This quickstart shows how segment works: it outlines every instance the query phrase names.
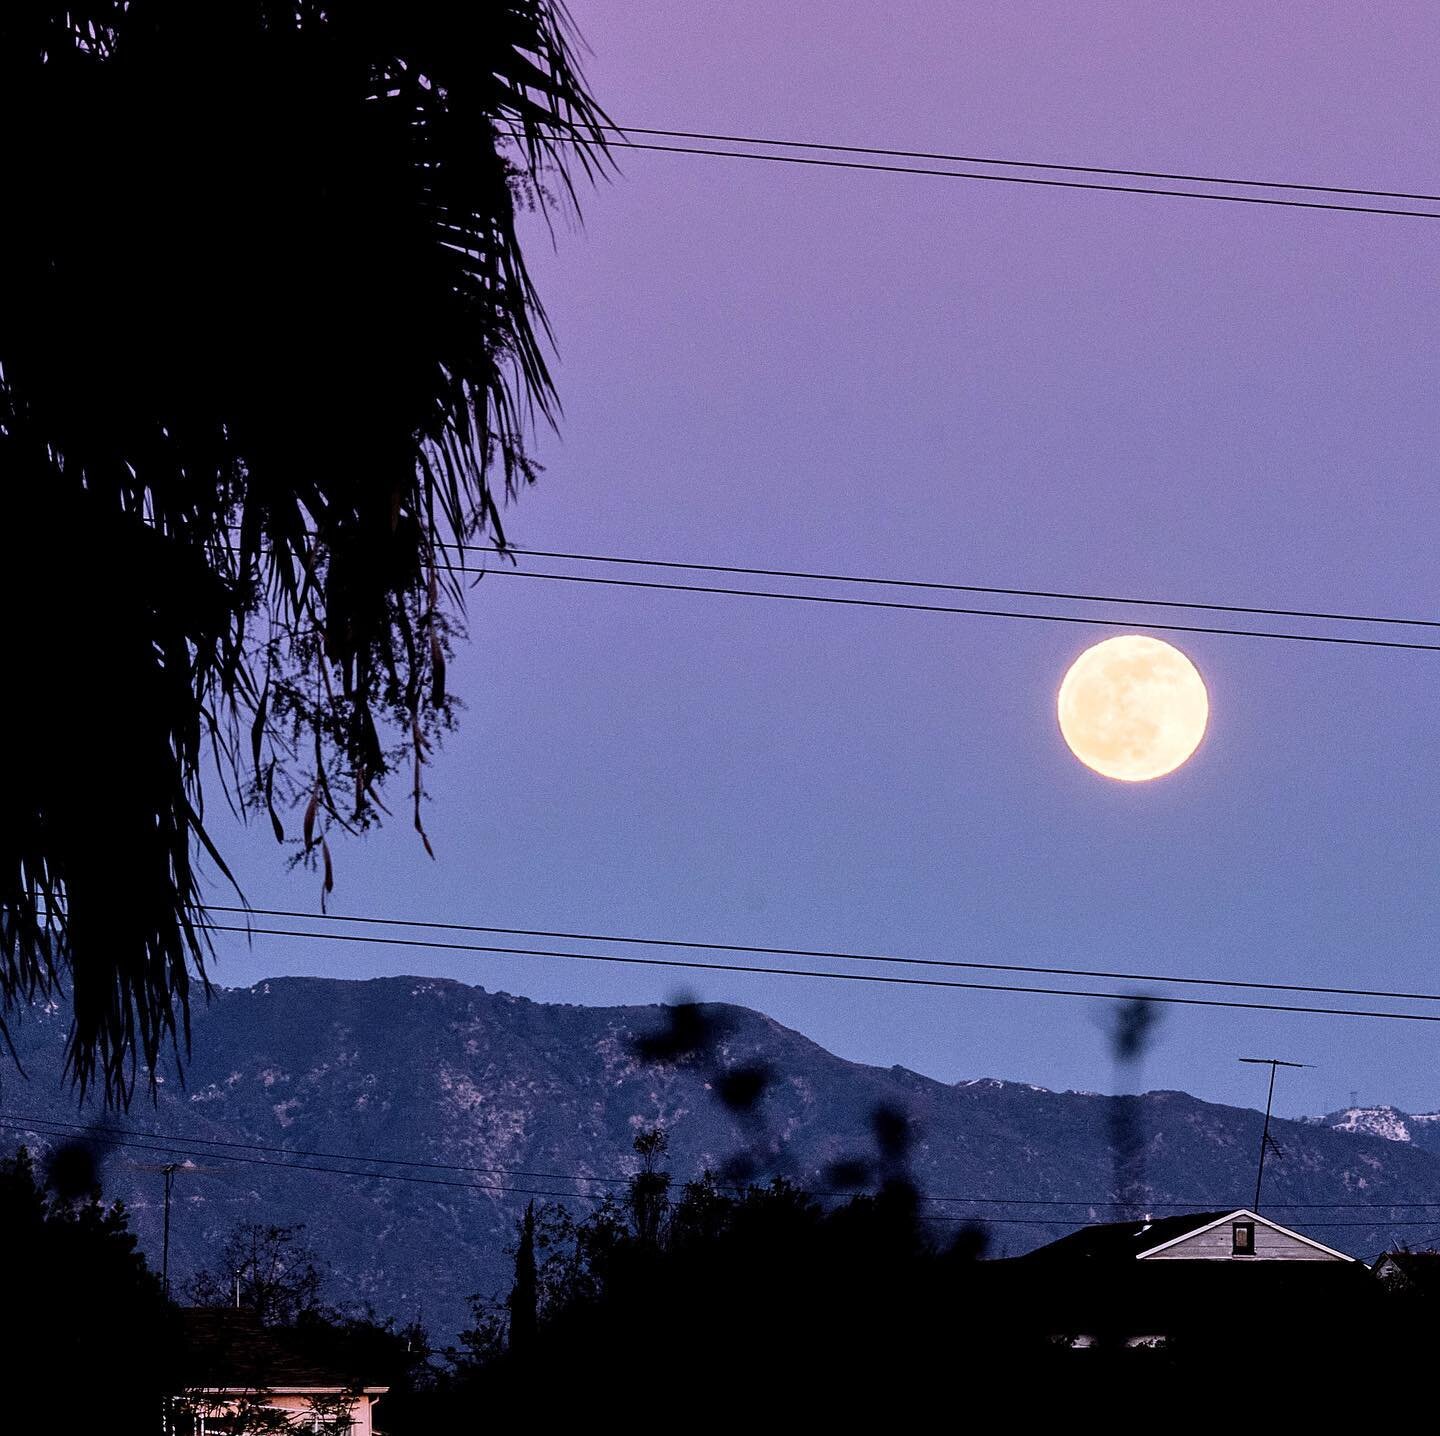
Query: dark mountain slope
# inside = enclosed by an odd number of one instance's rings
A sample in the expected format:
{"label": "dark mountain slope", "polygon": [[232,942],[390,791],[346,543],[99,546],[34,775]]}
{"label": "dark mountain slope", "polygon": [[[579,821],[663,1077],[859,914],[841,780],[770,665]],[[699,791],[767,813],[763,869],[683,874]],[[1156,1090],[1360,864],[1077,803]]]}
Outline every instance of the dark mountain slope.
{"label": "dark mountain slope", "polygon": [[[292,1168],[283,1154],[212,1150],[176,1176],[171,1269],[183,1281],[237,1221],[298,1222],[335,1271],[334,1297],[363,1299],[404,1320],[419,1312],[441,1334],[459,1330],[468,1293],[504,1290],[514,1221],[531,1194],[586,1210],[584,1195],[610,1190],[631,1170],[634,1132],[659,1123],[670,1133],[669,1166],[679,1181],[748,1154],[760,1176],[782,1174],[810,1187],[827,1188],[834,1163],[861,1158],[880,1170],[871,1117],[880,1108],[906,1112],[916,1133],[907,1164],[918,1187],[931,1196],[984,1198],[927,1202],[938,1232],[969,1217],[992,1219],[992,1252],[1020,1253],[1085,1221],[1119,1216],[1110,1134],[1121,1102],[1141,1133],[1140,1204],[1156,1211],[1247,1204],[1252,1194],[1261,1115],[1166,1091],[1119,1099],[983,1079],[947,1086],[899,1067],[886,1070],[846,1062],[758,1013],[737,1007],[703,1009],[723,1030],[711,1057],[675,1066],[640,1060],[633,1042],[665,1027],[665,1008],[546,1005],[453,982],[408,977],[360,981],[284,978],[221,994],[195,1019],[194,1054],[183,1086],[168,1072],[156,1107],[140,1096],[124,1124],[136,1132],[264,1144],[289,1151],[396,1158],[444,1167],[383,1167],[343,1175]],[[1440,1201],[1440,1153],[1320,1124],[1278,1122],[1272,1127],[1283,1154],[1267,1167],[1266,1198],[1274,1215],[1339,1248],[1367,1255],[1403,1239],[1422,1245],[1432,1232],[1370,1220],[1368,1210],[1289,1209],[1284,1203]],[[33,1011],[14,1033],[29,1080],[7,1075],[0,1096],[8,1124],[32,1116],[77,1120],[60,1078],[65,1013]],[[167,1160],[163,1150],[113,1147],[104,1166],[107,1192],[127,1200],[149,1251],[158,1254],[161,1176],[147,1167]],[[765,1063],[774,1077],[753,1114],[736,1116],[717,1099],[712,1080],[722,1071]],[[308,1156],[310,1167],[355,1167],[329,1156]],[[1417,1211],[1374,1211],[1377,1218],[1416,1219]],[[403,1173],[420,1181],[385,1180],[373,1173]],[[255,1155],[274,1166],[226,1160]]]}

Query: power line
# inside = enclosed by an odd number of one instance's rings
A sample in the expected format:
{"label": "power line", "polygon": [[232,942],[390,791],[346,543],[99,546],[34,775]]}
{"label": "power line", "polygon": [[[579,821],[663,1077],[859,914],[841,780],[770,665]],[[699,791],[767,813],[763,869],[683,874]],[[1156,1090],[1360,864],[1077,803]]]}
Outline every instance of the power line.
{"label": "power line", "polygon": [[[1270,196],[1223,194],[1140,185],[1112,184],[1072,179],[1044,178],[1032,175],[990,174],[967,170],[939,169],[869,160],[825,158],[814,155],[782,154],[681,144],[630,141],[609,148],[609,153],[632,150],[706,156],[850,171],[903,174],[1079,191],[1089,191],[1180,198],[1203,201],[1435,220],[1440,219],[1440,212],[1369,205],[1341,204],[1317,200],[1289,199]],[[609,142],[568,135],[557,143],[593,147]]]}
{"label": "power line", "polygon": [[[308,1158],[317,1157],[339,1161],[423,1168],[460,1173],[477,1172],[506,1176],[526,1176],[581,1183],[628,1185],[634,1178],[596,1176],[580,1173],[533,1172],[522,1169],[478,1168],[444,1163],[288,1148],[264,1144],[169,1134],[135,1133],[129,1129],[77,1124],[31,1114],[12,1113],[0,1118],[0,1127],[36,1132],[43,1136],[76,1135],[103,1144],[133,1146],[143,1140],[164,1145],[144,1146],[142,1150],[162,1151],[175,1155],[194,1155],[182,1147],[222,1148]],[[925,1201],[1009,1205],[1072,1206],[1111,1206],[1134,1205],[1110,1201],[1095,1203],[1082,1200],[971,1197],[942,1195],[922,1197]],[[471,1190],[508,1192],[522,1189],[486,1183],[460,1182],[451,1184]],[[816,1198],[845,1199],[853,1192],[807,1188],[799,1189]],[[338,1173],[340,1169],[311,1167],[288,1162],[262,1164]],[[748,1183],[715,1182],[720,1189],[745,1191]],[[385,1178],[393,1173],[347,1172],[343,1174]],[[602,1197],[584,1193],[548,1193],[557,1196],[573,1195],[596,1200]],[[204,1150],[197,1154],[209,1158],[215,1154]],[[1196,1205],[1188,1202],[1155,1205]]]}
{"label": "power line", "polygon": [[[445,572],[484,576],[509,576],[569,583],[901,611],[983,617],[1134,630],[1187,633],[1409,651],[1440,652],[1440,644],[1385,639],[1157,622],[1144,619],[1119,619],[851,597],[633,579],[448,563]],[[742,574],[768,575],[860,584],[871,584],[1082,602],[1126,604],[1253,615],[1310,618],[1321,621],[1440,628],[1440,621],[1174,601],[1116,597],[889,579],[879,579],[667,561],[564,554],[550,555],[567,559]],[[467,544],[449,545],[463,550],[541,555],[542,551]]]}
{"label": "power line", "polygon": [[610,1176],[512,1168],[485,1167],[417,1159],[405,1159],[364,1154],[293,1148],[269,1144],[174,1134],[137,1132],[127,1128],[95,1124],[82,1125],[40,1115],[12,1112],[4,1115],[16,1121],[42,1123],[84,1134],[158,1140],[170,1140],[209,1147],[218,1147],[296,1157],[324,1159],[483,1175],[624,1185],[632,1179],[627,1176]]}
{"label": "power line", "polygon": [[[1377,998],[1401,1001],[1440,1002],[1440,994],[1382,989],[1367,989],[1099,969],[882,955],[819,949],[801,949],[506,927],[360,915],[312,914],[299,911],[214,904],[203,911],[303,919],[309,921],[552,938],[556,939],[883,964],[899,964],[948,969],[993,971],[1135,982],[1183,984],[1233,989]],[[1126,1001],[1138,995],[1157,1002],[1182,1005],[1440,1023],[1440,1014],[1182,997],[1164,994],[1086,990],[905,977],[892,974],[832,972],[757,964],[701,962],[675,958],[649,958],[623,954],[568,952],[510,945],[450,942],[424,938],[403,938],[219,923],[202,920],[198,925],[208,931],[511,956],[538,957],[619,964],[941,988]]]}
{"label": "power line", "polygon": [[[201,1154],[212,1160],[226,1161],[238,1165],[276,1168],[291,1171],[384,1181],[394,1181],[475,1192],[547,1197],[559,1200],[602,1201],[611,1196],[568,1191],[560,1192],[423,1177],[405,1173],[362,1171],[304,1163],[270,1161],[262,1158],[207,1152]],[[129,1139],[111,1139],[109,1145],[121,1148],[163,1153],[172,1156],[188,1156],[181,1143],[144,1143]],[[1065,1220],[994,1217],[975,1218],[997,1224],[1014,1224],[1058,1226],[1071,1225]],[[51,1136],[68,1134],[43,1131],[6,1118],[0,1118],[0,1128],[32,1135]],[[945,1219],[929,1217],[921,1220],[934,1221]]]}
{"label": "power line", "polygon": [[[1375,626],[1398,626],[1440,630],[1440,620],[1170,599],[960,583],[955,582],[762,567],[551,550],[505,545],[446,541],[438,546],[444,550],[554,559],[593,564],[655,568],[747,576],[784,578],[870,587],[885,587],[1125,606],[1147,607],[1268,617],[1283,617]],[[922,610],[1022,617],[1005,611],[918,607]],[[452,571],[481,576],[508,570],[452,564]],[[1294,638],[1316,638],[1312,635],[1258,633],[1246,629],[1243,636]],[[792,595],[765,593],[752,596],[785,598]],[[692,590],[704,592],[730,592],[718,588]],[[1201,629],[1195,631],[1233,633],[1237,631]],[[239,525],[226,526],[238,532]]]}
{"label": "power line", "polygon": [[[407,1173],[366,1171],[297,1162],[282,1162],[206,1150],[198,1153],[208,1159],[228,1162],[236,1165],[259,1166],[292,1171],[417,1184],[478,1192],[547,1197],[559,1200],[604,1201],[614,1195],[536,1189],[506,1185],[459,1181],[419,1176]],[[109,1138],[106,1144],[115,1147],[181,1156],[197,1155],[185,1149],[185,1144],[195,1139],[161,1139],[157,1142],[144,1142],[129,1138]],[[48,1122],[49,1126],[62,1128],[60,1132],[42,1130],[49,1119],[16,1120],[0,1116],[0,1128],[32,1135],[55,1137],[70,1135],[67,1124]],[[798,1188],[809,1196],[850,1199],[854,1194],[818,1192]],[[1000,1217],[985,1219],[1007,1223],[1010,1219]],[[1066,1225],[1065,1219],[1061,1218],[1049,1225]],[[922,1220],[939,1221],[943,1218],[929,1217]],[[371,1160],[357,1156],[356,1161]]]}
{"label": "power line", "polygon": [[[314,1152],[262,1144],[166,1134],[133,1133],[129,1129],[80,1124],[30,1114],[11,1113],[0,1117],[0,1127],[41,1136],[80,1136],[95,1144],[160,1152],[175,1156],[192,1156],[187,1147],[222,1147],[250,1152],[281,1153],[298,1157],[320,1156],[353,1163],[385,1163],[454,1172],[491,1171],[511,1175],[526,1175],[518,1169],[491,1169],[354,1154]],[[318,1173],[400,1180],[479,1191],[603,1200],[605,1194],[535,1191],[525,1188],[468,1182],[447,1182],[392,1173],[358,1171],[294,1162],[276,1162],[244,1157],[229,1158],[207,1151],[198,1154],[210,1159]],[[1117,1208],[1138,1205],[1133,1201],[921,1194],[921,1200],[999,1206]],[[1266,1203],[1272,1209],[1301,1210],[1361,1210],[1388,1211],[1440,1208],[1440,1202],[1352,1202]],[[1147,1201],[1141,1204],[1154,1209],[1213,1209],[1226,1205],[1215,1201]],[[604,1178],[586,1174],[530,1173],[565,1181],[629,1183],[633,1178]],[[828,1199],[849,1199],[854,1193],[797,1186],[804,1195]],[[715,1183],[723,1189],[746,1191],[750,1183]],[[1440,1225],[1440,1220],[1412,1225]],[[1064,1217],[1052,1219],[1045,1223],[1064,1222]],[[1374,1225],[1365,1221],[1353,1225]]]}
{"label": "power line", "polygon": [[1155,171],[934,152],[730,134],[629,126],[601,125],[601,129],[621,135],[638,134],[655,137],[791,149],[818,150],[827,152],[1064,172],[1179,181],[1204,184],[1288,190],[1362,197],[1421,201],[1440,204],[1440,195],[1294,182]]}
{"label": "power line", "polygon": [[427,920],[358,915],[329,912],[318,914],[301,911],[208,903],[204,911],[326,922],[545,938],[561,940],[820,959],[877,964],[898,964],[948,969],[995,971],[1073,977],[1208,986],[1213,987],[1432,1002],[1440,1002],[1440,993],[1351,988],[1239,979],[1216,979],[1185,975],[951,959],[912,957],[838,950],[792,948],[555,930],[530,929]]}
{"label": "power line", "polygon": [[[142,1148],[186,1155],[181,1146],[219,1147],[300,1157],[325,1157],[340,1161],[381,1164],[459,1172],[487,1172],[506,1176],[527,1175],[566,1181],[629,1185],[631,1177],[601,1177],[579,1174],[526,1172],[522,1169],[486,1169],[426,1161],[413,1161],[356,1154],[310,1151],[253,1143],[160,1134],[133,1133],[126,1129],[69,1123],[59,1119],[12,1113],[0,1118],[0,1126],[49,1136],[75,1134],[97,1141],[96,1133],[105,1134],[104,1142],[111,1143],[111,1134],[117,1134],[112,1145],[136,1145],[137,1139],[146,1137],[166,1145]],[[520,1191],[512,1187],[469,1182],[440,1183],[478,1191]],[[311,1167],[289,1162],[269,1162],[264,1165],[339,1173],[340,1169]],[[850,1193],[804,1189],[808,1195],[820,1197],[845,1197]],[[397,1174],[346,1171],[342,1174],[387,1178]],[[589,1193],[550,1193],[559,1196],[573,1195],[589,1199],[601,1199]],[[993,1199],[931,1198],[929,1200],[988,1201]],[[743,1189],[743,1184],[717,1183],[723,1188]],[[994,1199],[998,1205],[1006,1202],[1021,1203],[1024,1199]],[[39,1130],[43,1128],[59,1128],[60,1132]],[[398,1176],[400,1180],[424,1180]],[[1092,1205],[1076,1202],[1065,1205]]]}
{"label": "power line", "polygon": [[1440,652],[1440,644],[1301,633],[1273,630],[1259,630],[1042,613],[861,598],[748,589],[501,568],[476,568],[458,564],[449,566],[452,572],[510,576],[578,584],[716,595],[865,608],[973,616],[1133,630],[1138,629],[1208,635],[1242,637],[1343,646],[1434,652]]}
{"label": "power line", "polygon": [[460,543],[447,545],[458,550],[554,559],[597,564],[634,566],[752,576],[790,578],[810,581],[1042,599],[1113,605],[1153,607],[1273,617],[1287,617],[1382,626],[1393,625],[1440,629],[1440,621],[1405,617],[1386,617],[1360,614],[1122,596],[845,574],[544,550],[509,545]]}
{"label": "power line", "polygon": [[[770,965],[702,962],[676,958],[655,958],[613,953],[581,953],[485,944],[445,942],[434,939],[387,937],[201,922],[206,931],[438,950],[535,957],[673,969],[725,972],[938,989],[972,990],[1102,1000],[1134,1000],[1136,992],[1083,990],[853,972],[830,972]],[[1172,1005],[1438,1023],[1440,1014],[1431,1014],[1175,996],[1168,994],[1143,994],[1150,1001]]]}
{"label": "power line", "polygon": [[[962,1218],[957,1215],[922,1215],[917,1219],[930,1225],[951,1228],[965,1225],[992,1226],[1002,1225],[1038,1226],[1070,1232],[1103,1226],[1118,1225],[1141,1227],[1145,1224],[1142,1218],[1101,1218],[1079,1221],[1059,1215],[1051,1217],[1010,1217],[986,1212],[974,1214]],[[1410,1228],[1431,1232],[1440,1231],[1440,1219],[1428,1220],[1409,1218],[1394,1220],[1323,1219],[1316,1221],[1301,1217],[1290,1218],[1307,1229],[1354,1228],[1366,1230],[1394,1230]],[[1209,1212],[1239,1210],[1233,1201],[1215,1204],[1201,1204],[1194,1210]],[[1266,1203],[1267,1209],[1274,1210],[1278,1204]],[[1152,1211],[1166,1204],[1151,1204]]]}
{"label": "power line", "polygon": [[[1440,1221],[1426,1221],[1411,1219],[1396,1221],[1332,1220],[1312,1221],[1305,1219],[1303,1224],[1309,1229],[1349,1228],[1378,1229],[1418,1228],[1428,1230],[1440,1230]],[[1091,1222],[1069,1223],[1063,1219],[994,1217],[988,1214],[971,1218],[981,1224],[1010,1225],[1072,1226],[1077,1230],[1094,1226],[1118,1224],[1109,1222]],[[1207,1210],[1237,1210],[1233,1204],[1220,1204],[1220,1208],[1207,1208]],[[1277,1204],[1267,1203],[1267,1208],[1274,1209]],[[1140,1225],[1140,1218],[1135,1218],[1136,1225]]]}
{"label": "power line", "polygon": [[[200,1154],[210,1160],[299,1171],[396,1181],[480,1192],[588,1200],[601,1200],[592,1194],[536,1189],[507,1185],[470,1182],[395,1172],[368,1172],[306,1163],[270,1160],[265,1158],[206,1151]],[[195,1155],[184,1150],[185,1138],[175,1141],[143,1142],[130,1138],[107,1139],[108,1145],[129,1149],[163,1153],[178,1156]],[[36,1128],[7,1118],[0,1118],[0,1128],[34,1133]],[[40,1132],[39,1135],[68,1135],[68,1133]]]}

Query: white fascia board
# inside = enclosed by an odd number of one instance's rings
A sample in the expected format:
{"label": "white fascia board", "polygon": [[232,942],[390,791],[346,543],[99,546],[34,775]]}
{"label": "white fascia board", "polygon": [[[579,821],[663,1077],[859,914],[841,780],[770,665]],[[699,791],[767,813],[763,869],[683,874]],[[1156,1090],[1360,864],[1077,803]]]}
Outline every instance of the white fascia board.
{"label": "white fascia board", "polygon": [[1192,1230],[1138,1254],[1135,1260],[1143,1260],[1227,1223],[1239,1220],[1248,1220],[1256,1222],[1284,1235],[1295,1239],[1338,1260],[1353,1262],[1356,1258],[1336,1250],[1283,1226],[1248,1209],[1237,1209],[1203,1226]]}

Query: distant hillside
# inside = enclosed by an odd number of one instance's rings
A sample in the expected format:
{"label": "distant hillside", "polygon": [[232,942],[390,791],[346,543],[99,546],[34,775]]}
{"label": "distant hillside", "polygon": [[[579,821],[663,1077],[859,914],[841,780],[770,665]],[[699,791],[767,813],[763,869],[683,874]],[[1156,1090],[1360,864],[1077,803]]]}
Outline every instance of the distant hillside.
{"label": "distant hillside", "polygon": [[1440,1152],[1440,1112],[1420,1113],[1406,1113],[1388,1104],[1350,1108],[1307,1120],[1314,1124],[1349,1133],[1359,1133],[1397,1142],[1408,1143],[1427,1151]]}
{"label": "distant hillside", "polygon": [[[678,1181],[754,1152],[762,1174],[782,1173],[808,1186],[825,1187],[835,1162],[876,1158],[870,1118],[878,1107],[904,1110],[916,1125],[909,1169],[923,1192],[956,1200],[929,1202],[937,1230],[971,1217],[993,1218],[992,1252],[1020,1253],[1086,1220],[1116,1217],[1110,1135],[1118,1102],[1138,1118],[1144,1167],[1143,1206],[1218,1207],[1250,1200],[1261,1115],[1166,1091],[1124,1100],[982,1079],[946,1085],[898,1067],[885,1070],[846,1062],[753,1010],[712,1005],[703,1011],[725,1027],[712,1062],[670,1066],[637,1058],[633,1043],[665,1026],[665,1008],[546,1005],[453,982],[404,977],[362,981],[283,978],[220,994],[195,1017],[194,1056],[183,1086],[169,1073],[157,1109],[139,1097],[126,1123],[134,1131],[259,1144],[291,1152],[359,1154],[441,1166],[371,1168],[422,1179],[410,1182],[291,1168],[283,1152],[243,1154],[217,1147],[176,1178],[171,1269],[183,1279],[239,1219],[306,1224],[308,1238],[334,1266],[334,1297],[368,1300],[382,1313],[422,1317],[440,1334],[459,1330],[468,1293],[503,1291],[515,1218],[532,1193],[544,1199],[608,1189],[571,1178],[623,1176],[634,1168],[629,1143],[638,1128],[659,1123],[670,1132],[670,1165]],[[1364,1210],[1290,1210],[1280,1203],[1440,1201],[1440,1154],[1433,1150],[1434,1126],[1407,1120],[1426,1140],[1395,1141],[1327,1119],[1273,1124],[1281,1155],[1268,1165],[1266,1196],[1276,1215],[1343,1249],[1368,1255],[1405,1238],[1421,1245],[1431,1232],[1367,1222]],[[76,1119],[60,1079],[65,1013],[32,1011],[14,1033],[29,1080],[6,1073],[0,1093],[6,1115]],[[161,1178],[151,1169],[165,1152],[115,1147],[105,1162],[106,1191],[127,1201],[149,1250],[158,1252]],[[776,1075],[753,1115],[737,1117],[717,1101],[713,1078],[760,1062]],[[309,1167],[353,1167],[330,1156],[307,1156]],[[272,1166],[226,1160],[257,1154]]]}

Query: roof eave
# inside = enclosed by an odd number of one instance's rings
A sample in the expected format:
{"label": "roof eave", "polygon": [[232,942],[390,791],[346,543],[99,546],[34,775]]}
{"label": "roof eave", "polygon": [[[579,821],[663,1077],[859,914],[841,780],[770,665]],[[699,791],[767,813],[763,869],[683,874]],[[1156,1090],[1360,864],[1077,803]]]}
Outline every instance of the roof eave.
{"label": "roof eave", "polygon": [[1354,1263],[1357,1259],[1303,1235],[1249,1209],[1240,1208],[1227,1213],[1204,1225],[1193,1229],[1145,1251],[1136,1254],[1135,1261],[1143,1260],[1218,1227],[1227,1222],[1239,1219],[1247,1219],[1258,1222],[1276,1231],[1293,1238],[1338,1260]]}
{"label": "roof eave", "polygon": [[304,1385],[250,1385],[228,1386],[197,1386],[184,1388],[179,1394],[213,1396],[320,1395],[357,1395],[377,1396],[386,1394],[390,1389],[389,1385],[357,1387],[332,1385],[308,1384]]}

